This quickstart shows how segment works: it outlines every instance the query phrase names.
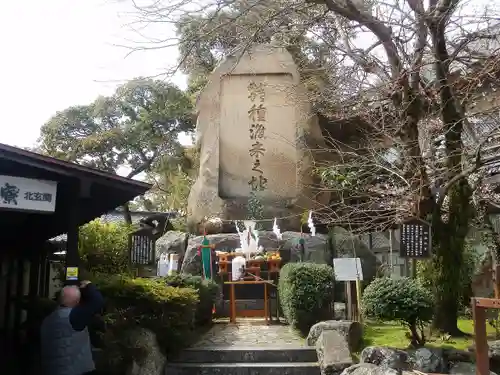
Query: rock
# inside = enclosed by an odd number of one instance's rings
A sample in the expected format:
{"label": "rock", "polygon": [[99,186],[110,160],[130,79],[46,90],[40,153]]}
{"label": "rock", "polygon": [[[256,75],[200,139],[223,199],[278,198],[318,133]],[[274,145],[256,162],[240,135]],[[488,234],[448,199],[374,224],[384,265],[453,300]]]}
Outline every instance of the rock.
{"label": "rock", "polygon": [[456,362],[472,362],[474,357],[473,353],[469,352],[470,351],[461,350],[453,348],[443,348],[443,359],[445,363]]}
{"label": "rock", "polygon": [[331,231],[333,235],[335,242],[334,246],[339,257],[352,257],[355,255],[361,259],[363,278],[365,281],[373,279],[381,265],[381,264],[365,242],[358,236],[353,236],[350,232],[343,228],[339,227],[334,227]]}
{"label": "rock", "polygon": [[326,321],[320,322],[312,326],[306,339],[307,345],[314,346],[322,333],[326,331],[335,331],[343,337],[352,353],[358,350],[361,344],[363,335],[363,326],[358,322],[343,320],[330,320]]}
{"label": "rock", "polygon": [[[284,252],[290,252],[290,261],[294,262],[298,261],[301,255],[298,241],[301,236],[301,232],[292,232],[288,231],[283,233],[283,242],[279,244],[273,231],[259,231],[259,244],[266,248],[281,248]],[[304,261],[326,264],[330,264],[330,253],[328,247],[328,238],[326,235],[318,234],[314,237],[306,233],[303,237],[305,241],[305,248]],[[189,237],[181,270],[182,273],[201,274],[201,258],[197,255],[199,246],[203,240],[203,236],[197,236],[193,237]],[[240,247],[240,240],[237,233],[221,233],[217,234],[206,235],[211,244],[215,245],[215,249],[221,251],[231,251]],[[368,280],[374,275],[378,266],[378,262],[375,256],[358,240],[360,247],[357,247],[356,253],[361,259],[363,269],[364,279]]]}
{"label": "rock", "polygon": [[163,375],[166,362],[166,358],[161,351],[157,341],[155,333],[145,328],[138,328],[126,333],[125,337],[126,337],[125,343],[132,353],[132,365],[127,375]]}
{"label": "rock", "polygon": [[[475,375],[476,373],[476,368],[475,364],[467,362],[458,362],[453,364],[450,368],[449,373],[453,375]],[[490,371],[490,375],[498,375],[494,372]]]}
{"label": "rock", "polygon": [[499,360],[500,360],[500,340],[495,340],[491,341],[488,341],[488,345],[489,351],[488,349],[489,357],[490,359]]}
{"label": "rock", "polygon": [[[182,273],[201,274],[201,259],[198,255],[198,249],[203,240],[204,236],[198,236],[194,237],[190,237],[187,246],[181,270]],[[325,263],[327,240],[327,236],[319,234],[314,237],[305,234],[305,260],[312,261],[316,261],[319,263]],[[211,244],[215,245],[215,249],[221,251],[231,251],[240,247],[240,239],[238,233],[223,233],[219,234],[206,235]],[[290,250],[290,256],[292,260],[298,260],[300,251],[298,244],[298,238],[300,238],[300,233],[290,232],[283,232],[283,239],[285,243],[281,248],[285,251]],[[271,248],[276,249],[279,245],[275,234],[271,231],[259,231],[259,244],[266,248]]]}
{"label": "rock", "polygon": [[346,338],[338,332],[334,330],[323,330],[317,339],[315,344],[318,357],[318,361],[322,375],[330,375],[337,374],[341,371],[352,365],[353,363],[350,351],[347,344]]}
{"label": "rock", "polygon": [[[197,179],[191,189],[188,200],[188,226],[194,228],[207,217],[219,217],[224,220],[244,219],[248,217],[248,199],[252,190],[256,191],[263,208],[263,218],[288,217],[279,223],[282,230],[300,230],[302,212],[326,205],[331,195],[326,188],[320,194],[314,186],[320,182],[311,171],[314,162],[332,157],[328,152],[320,152],[326,147],[317,116],[312,112],[311,103],[306,98],[306,89],[302,83],[298,68],[292,56],[284,47],[265,45],[257,45],[250,49],[240,49],[225,58],[212,73],[197,102],[197,145],[200,155],[200,165]],[[249,128],[253,123],[255,135],[250,139]],[[250,152],[259,155],[259,167]],[[257,146],[257,151],[250,151]],[[256,168],[263,172],[256,172]]]}
{"label": "rock", "polygon": [[161,254],[175,253],[183,256],[186,250],[189,238],[189,234],[184,232],[176,231],[169,231],[166,233],[156,241],[156,259],[158,260]]}
{"label": "rock", "polygon": [[419,348],[409,353],[410,358],[409,360],[413,369],[416,370],[427,373],[443,373],[446,369],[445,362],[443,358],[443,354],[442,350],[436,349],[423,348]]}
{"label": "rock", "polygon": [[379,366],[369,363],[360,363],[349,367],[342,372],[341,375],[402,375],[411,375],[411,372],[407,371],[402,371],[401,374],[396,370],[392,368],[383,366]]}
{"label": "rock", "polygon": [[407,353],[401,350],[385,347],[380,347],[370,346],[363,349],[360,356],[360,363],[366,363],[398,370],[410,368],[409,362],[409,358]]}

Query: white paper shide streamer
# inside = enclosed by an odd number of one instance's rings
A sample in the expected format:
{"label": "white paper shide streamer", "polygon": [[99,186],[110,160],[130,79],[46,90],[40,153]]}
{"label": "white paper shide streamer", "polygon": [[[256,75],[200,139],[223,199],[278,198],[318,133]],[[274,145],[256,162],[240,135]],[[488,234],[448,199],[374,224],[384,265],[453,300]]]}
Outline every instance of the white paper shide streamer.
{"label": "white paper shide streamer", "polygon": [[164,277],[168,275],[169,267],[169,259],[167,254],[161,254],[159,259],[157,263],[157,276],[162,277]]}
{"label": "white paper shide streamer", "polygon": [[316,227],[315,229],[314,223],[312,217],[312,211],[309,211],[308,222],[308,226],[310,230],[311,234],[311,236],[315,236],[316,232]]}
{"label": "white paper shide streamer", "polygon": [[274,217],[273,232],[276,236],[278,240],[282,240],[282,235],[280,231],[280,228],[278,226],[276,217],[275,219]]}

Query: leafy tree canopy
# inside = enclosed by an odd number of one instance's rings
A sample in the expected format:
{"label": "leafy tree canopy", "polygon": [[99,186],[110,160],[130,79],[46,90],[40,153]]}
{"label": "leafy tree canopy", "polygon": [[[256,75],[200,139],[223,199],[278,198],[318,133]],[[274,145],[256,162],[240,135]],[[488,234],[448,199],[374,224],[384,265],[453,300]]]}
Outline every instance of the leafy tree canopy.
{"label": "leafy tree canopy", "polygon": [[133,177],[142,172],[151,170],[162,158],[177,155],[183,151],[178,141],[179,133],[193,130],[193,123],[191,115],[192,105],[190,98],[182,91],[174,85],[161,81],[142,78],[137,78],[119,87],[112,96],[98,98],[92,103],[88,105],[73,106],[55,114],[47,123],[42,126],[39,141],[39,151],[52,156],[114,173],[121,167],[128,167],[130,171],[127,177]]}

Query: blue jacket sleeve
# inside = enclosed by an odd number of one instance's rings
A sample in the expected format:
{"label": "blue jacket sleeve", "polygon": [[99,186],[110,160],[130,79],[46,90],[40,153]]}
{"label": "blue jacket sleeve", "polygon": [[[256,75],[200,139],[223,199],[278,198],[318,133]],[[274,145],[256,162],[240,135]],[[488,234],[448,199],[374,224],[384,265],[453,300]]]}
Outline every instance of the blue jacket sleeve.
{"label": "blue jacket sleeve", "polygon": [[69,316],[70,322],[73,328],[78,331],[82,331],[89,325],[93,318],[95,314],[99,312],[103,308],[104,304],[104,300],[101,294],[93,284],[88,284],[85,288],[85,297],[84,301],[77,306],[72,309]]}

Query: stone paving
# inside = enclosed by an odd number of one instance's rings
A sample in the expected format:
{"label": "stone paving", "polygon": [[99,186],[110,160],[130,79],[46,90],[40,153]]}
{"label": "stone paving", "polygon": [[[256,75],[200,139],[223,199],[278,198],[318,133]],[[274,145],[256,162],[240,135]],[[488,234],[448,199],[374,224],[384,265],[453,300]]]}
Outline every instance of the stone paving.
{"label": "stone paving", "polygon": [[255,346],[264,347],[274,347],[278,348],[289,347],[301,347],[305,346],[305,340],[302,338],[287,325],[283,324],[273,324],[267,325],[250,320],[238,319],[237,324],[228,324],[224,322],[215,323],[211,330],[204,334],[196,344],[192,346],[193,348],[212,347],[226,347],[230,346],[247,347]]}

